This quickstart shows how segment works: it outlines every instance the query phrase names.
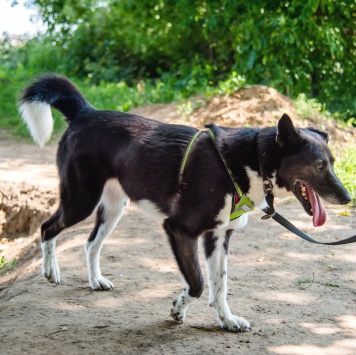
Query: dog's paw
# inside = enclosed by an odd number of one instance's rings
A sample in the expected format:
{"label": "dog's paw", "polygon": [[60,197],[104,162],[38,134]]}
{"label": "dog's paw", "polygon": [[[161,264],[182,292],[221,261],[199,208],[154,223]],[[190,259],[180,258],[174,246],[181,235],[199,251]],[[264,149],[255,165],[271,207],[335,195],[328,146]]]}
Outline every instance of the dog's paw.
{"label": "dog's paw", "polygon": [[221,328],[229,331],[238,332],[247,332],[251,331],[251,328],[249,322],[243,318],[233,315],[231,316],[233,317],[226,319],[221,319]]}
{"label": "dog's paw", "polygon": [[183,322],[185,318],[185,312],[183,312],[179,310],[178,311],[173,308],[171,310],[171,316],[175,321],[179,322]]}
{"label": "dog's paw", "polygon": [[54,283],[58,286],[61,280],[61,275],[58,264],[56,263],[53,265],[43,265],[42,270],[42,274],[49,282]]}
{"label": "dog's paw", "polygon": [[49,282],[54,283],[58,285],[60,282],[60,269],[57,260],[54,258],[49,258],[48,261],[44,261],[42,267],[42,273],[43,275]]}
{"label": "dog's paw", "polygon": [[185,318],[186,309],[185,304],[186,306],[185,300],[185,296],[183,295],[180,296],[173,302],[173,306],[171,310],[171,316],[174,320],[179,322],[183,322]]}
{"label": "dog's paw", "polygon": [[183,293],[174,300],[172,309],[171,310],[171,315],[174,320],[179,322],[183,322],[185,318],[186,313],[189,307],[197,298],[189,296],[188,290],[187,286],[185,289],[184,287]]}
{"label": "dog's paw", "polygon": [[60,270],[57,259],[56,254],[55,247],[56,239],[51,239],[53,240],[46,241],[41,244],[42,251],[43,255],[42,264],[42,275],[47,278],[49,282],[54,283],[58,285],[60,282]]}
{"label": "dog's paw", "polygon": [[91,288],[94,290],[101,291],[107,291],[115,289],[113,283],[109,280],[103,277],[104,276],[101,276],[97,277],[93,277],[89,280]]}

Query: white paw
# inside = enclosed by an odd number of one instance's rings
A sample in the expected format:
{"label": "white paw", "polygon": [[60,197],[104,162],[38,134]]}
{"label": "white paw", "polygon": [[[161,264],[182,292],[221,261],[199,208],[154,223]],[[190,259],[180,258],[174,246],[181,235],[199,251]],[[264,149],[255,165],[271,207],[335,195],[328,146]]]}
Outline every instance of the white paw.
{"label": "white paw", "polygon": [[42,273],[44,277],[48,279],[49,282],[54,283],[58,285],[60,282],[60,269],[57,261],[56,258],[52,257],[53,258],[44,258],[42,268]]}
{"label": "white paw", "polygon": [[226,330],[236,332],[246,332],[251,331],[251,328],[249,322],[243,318],[233,315],[229,318],[225,319],[220,319],[221,321],[221,327]]}
{"label": "white paw", "polygon": [[174,320],[179,322],[183,322],[185,318],[185,310],[182,310],[178,307],[174,306],[171,310],[171,316]]}
{"label": "white paw", "polygon": [[55,250],[56,238],[51,239],[51,240],[43,242],[41,245],[43,255],[42,264],[42,273],[44,277],[48,279],[49,282],[54,283],[58,285],[60,282],[60,270],[57,259]]}
{"label": "white paw", "polygon": [[177,297],[173,303],[173,306],[171,310],[171,314],[172,318],[176,321],[183,322],[185,318],[186,311],[188,307],[187,305],[190,297],[186,295],[181,295]]}
{"label": "white paw", "polygon": [[92,277],[89,279],[90,285],[93,290],[100,290],[98,291],[105,290],[103,291],[113,290],[114,288],[114,287],[113,283],[109,280],[100,275],[99,277]]}

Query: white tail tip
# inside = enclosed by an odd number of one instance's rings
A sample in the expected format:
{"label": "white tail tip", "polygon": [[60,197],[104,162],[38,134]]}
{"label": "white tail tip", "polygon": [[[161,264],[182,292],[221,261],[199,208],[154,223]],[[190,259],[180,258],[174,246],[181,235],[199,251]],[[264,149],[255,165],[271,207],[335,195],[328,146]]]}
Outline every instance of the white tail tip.
{"label": "white tail tip", "polygon": [[23,120],[26,124],[34,141],[41,147],[50,139],[53,129],[53,120],[50,106],[49,104],[38,101],[25,102],[21,103],[19,107],[19,111],[21,115]]}

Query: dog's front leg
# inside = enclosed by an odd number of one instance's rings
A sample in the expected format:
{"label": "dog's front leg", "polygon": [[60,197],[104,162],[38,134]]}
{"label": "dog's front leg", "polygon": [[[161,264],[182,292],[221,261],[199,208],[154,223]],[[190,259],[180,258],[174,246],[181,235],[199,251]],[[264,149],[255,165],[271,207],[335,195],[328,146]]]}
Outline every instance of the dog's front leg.
{"label": "dog's front leg", "polygon": [[185,281],[185,286],[181,295],[176,298],[173,303],[173,307],[171,310],[171,315],[174,320],[183,322],[187,310],[194,301],[200,297],[204,289],[204,281],[199,262],[197,246],[198,238],[187,235],[182,228],[178,226],[172,221],[170,219],[166,219],[164,223],[164,228],[168,234],[172,249],[175,255],[179,267]]}
{"label": "dog's front leg", "polygon": [[51,283],[60,284],[60,269],[57,260],[55,246],[56,248],[56,237],[47,241],[43,241],[41,245],[42,249],[43,258],[42,265],[42,273]]}
{"label": "dog's front leg", "polygon": [[221,322],[221,328],[231,331],[249,331],[251,330],[249,322],[245,319],[232,314],[226,300],[227,294],[227,259],[229,239],[233,231],[232,229],[227,230],[223,229],[205,233],[204,237],[204,246],[206,259],[206,263],[208,275],[209,291],[209,306],[214,307]]}

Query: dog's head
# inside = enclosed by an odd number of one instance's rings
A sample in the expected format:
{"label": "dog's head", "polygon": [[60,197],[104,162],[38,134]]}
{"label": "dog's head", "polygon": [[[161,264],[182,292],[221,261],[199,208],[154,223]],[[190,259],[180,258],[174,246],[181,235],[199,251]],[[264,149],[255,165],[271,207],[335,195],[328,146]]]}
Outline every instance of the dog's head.
{"label": "dog's head", "polygon": [[313,128],[296,129],[288,115],[283,115],[279,121],[277,128],[276,141],[282,153],[282,159],[276,175],[278,185],[281,185],[294,194],[309,215],[313,216],[313,222],[314,226],[320,226],[324,224],[326,219],[326,212],[320,200],[320,197],[330,203],[342,205],[351,201],[351,196],[337,177],[333,169],[334,158],[328,147],[328,134]]}

